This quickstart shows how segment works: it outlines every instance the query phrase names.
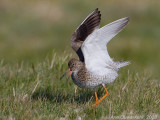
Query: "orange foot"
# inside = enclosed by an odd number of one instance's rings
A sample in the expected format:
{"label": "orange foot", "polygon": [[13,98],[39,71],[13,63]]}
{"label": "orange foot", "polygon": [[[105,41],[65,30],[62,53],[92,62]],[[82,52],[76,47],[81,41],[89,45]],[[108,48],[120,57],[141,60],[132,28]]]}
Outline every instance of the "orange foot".
{"label": "orange foot", "polygon": [[92,106],[97,107],[100,102],[105,98],[107,97],[109,93],[108,92],[105,86],[104,87],[104,88],[106,92],[106,93],[99,101],[98,99],[96,91],[95,90],[96,103]]}

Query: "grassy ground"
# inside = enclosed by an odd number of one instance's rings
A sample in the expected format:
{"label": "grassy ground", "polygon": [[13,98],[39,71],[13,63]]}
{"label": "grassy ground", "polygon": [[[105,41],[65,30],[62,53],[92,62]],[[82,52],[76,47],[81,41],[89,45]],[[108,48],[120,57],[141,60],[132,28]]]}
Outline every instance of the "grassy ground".
{"label": "grassy ground", "polygon": [[[80,0],[76,1],[72,0],[70,2],[62,1],[53,1],[49,0],[43,1],[33,1],[31,0],[22,2],[18,0],[14,2],[3,0],[0,3],[0,58],[0,119],[76,119],[80,118],[85,119],[119,119],[123,117],[137,117],[145,119],[158,118],[157,116],[160,112],[160,77],[159,73],[160,69],[160,55],[158,51],[160,47],[159,35],[160,27],[160,23],[159,8],[160,2],[156,1],[133,1],[123,0],[119,2],[117,1],[89,1]],[[77,57],[70,47],[69,43],[71,34],[79,24],[91,11],[98,7],[100,8],[102,15],[102,26],[112,21],[126,16],[130,16],[130,24],[117,36],[108,44],[108,49],[111,56],[116,61],[127,60],[131,61],[132,64],[124,68],[119,72],[119,76],[114,83],[106,85],[109,92],[109,95],[96,109],[91,106],[95,101],[93,90],[87,89],[82,89],[73,84],[72,80],[66,83],[65,79],[60,81],[59,78],[67,68],[67,63],[71,57]],[[105,93],[102,87],[99,87],[97,96],[102,97]]]}
{"label": "grassy ground", "polygon": [[[66,57],[66,59],[59,58],[58,59],[56,55],[51,61],[47,58],[42,62],[36,65],[32,65],[17,64],[12,66],[1,63],[0,73],[1,73],[0,77],[1,81],[0,88],[1,92],[0,107],[1,110],[0,115],[2,119],[12,117],[10,118],[25,119],[57,119],[61,118],[70,119],[75,119],[79,116],[86,119],[92,119],[97,118],[102,119],[113,115],[114,116],[124,115],[129,116],[142,116],[147,117],[150,115],[158,114],[160,110],[159,105],[159,100],[160,96],[159,92],[159,81],[153,79],[151,75],[147,73],[135,73],[128,70],[124,69],[119,73],[121,73],[119,77],[114,83],[107,85],[109,96],[101,103],[97,109],[93,108],[92,105],[95,101],[94,95],[93,91],[87,89],[83,89],[77,88],[71,80],[67,85],[65,80],[61,81],[60,82],[59,78],[62,73],[66,68],[65,62],[70,57]],[[98,91],[98,97],[103,96],[105,93],[101,87]]]}

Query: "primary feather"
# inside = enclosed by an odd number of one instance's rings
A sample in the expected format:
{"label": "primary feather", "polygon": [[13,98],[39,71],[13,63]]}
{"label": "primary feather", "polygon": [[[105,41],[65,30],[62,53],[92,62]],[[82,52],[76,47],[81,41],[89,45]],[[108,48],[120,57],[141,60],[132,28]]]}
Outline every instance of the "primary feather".
{"label": "primary feather", "polygon": [[82,44],[86,39],[94,30],[99,28],[101,17],[100,11],[97,9],[96,9],[91,13],[90,13],[80,25],[73,34],[71,40],[71,46],[76,52],[80,60],[80,61],[84,62],[84,59],[83,54],[81,50],[81,46]]}

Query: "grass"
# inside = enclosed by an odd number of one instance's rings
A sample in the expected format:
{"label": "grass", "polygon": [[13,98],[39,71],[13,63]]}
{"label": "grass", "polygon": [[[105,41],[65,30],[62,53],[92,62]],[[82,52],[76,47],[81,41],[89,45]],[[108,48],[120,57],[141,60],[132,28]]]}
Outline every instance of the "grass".
{"label": "grass", "polygon": [[[0,119],[63,119],[98,119],[119,119],[123,117],[139,117],[143,119],[156,119],[160,112],[160,73],[160,55],[159,53],[160,43],[159,39],[160,23],[159,9],[160,1],[127,1],[129,0],[116,1],[94,0],[96,1],[87,0],[56,1],[46,0],[45,2],[42,0],[36,1],[30,0],[22,2],[18,0],[13,1],[0,0],[0,11],[1,15],[0,20],[0,99]],[[116,61],[127,60],[131,61],[131,65],[123,68],[119,71],[119,76],[113,83],[106,85],[110,95],[98,105],[96,109],[92,107],[95,102],[94,92],[90,89],[82,89],[73,84],[71,78],[67,84],[64,78],[61,82],[59,78],[67,68],[67,63],[71,57],[77,57],[70,47],[70,36],[79,24],[91,11],[98,7],[101,11],[102,15],[101,26],[105,25],[105,24],[126,16],[130,16],[130,22],[125,29],[110,42],[107,47],[111,57]],[[100,99],[105,93],[102,87],[98,87],[97,92]]]}
{"label": "grass", "polygon": [[[95,103],[94,93],[92,90],[79,88],[70,80],[67,84],[65,80],[60,81],[59,79],[61,74],[65,71],[66,67],[65,61],[69,59],[69,55],[64,58],[55,56],[50,60],[47,58],[42,62],[35,65],[27,64],[23,64],[23,63],[10,66],[1,62],[0,69],[0,77],[1,81],[0,88],[1,93],[0,98],[0,107],[1,111],[0,113],[1,119],[13,118],[18,119],[58,119],[62,118],[67,119],[76,119],[78,116],[84,119],[105,119],[110,116],[128,115],[129,116],[134,115],[147,117],[149,115],[159,114],[160,108],[157,106],[160,104],[159,97],[160,99],[159,88],[159,81],[152,78],[152,76],[145,72],[139,73],[127,72],[127,68],[122,70],[117,80],[113,83],[106,86],[109,92],[109,96],[104,100],[100,104],[96,109],[91,106]],[[102,97],[105,93],[102,87],[99,87],[98,92],[98,96]]]}

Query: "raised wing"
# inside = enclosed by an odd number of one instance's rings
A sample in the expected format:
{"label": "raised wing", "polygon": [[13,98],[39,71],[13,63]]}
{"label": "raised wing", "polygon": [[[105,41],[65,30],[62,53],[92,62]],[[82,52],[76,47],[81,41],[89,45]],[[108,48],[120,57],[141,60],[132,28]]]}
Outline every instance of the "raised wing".
{"label": "raised wing", "polygon": [[101,20],[101,16],[100,11],[97,10],[99,9],[95,9],[92,13],[87,16],[86,18],[80,25],[73,34],[71,40],[71,46],[76,52],[79,57],[79,58],[83,63],[84,59],[83,54],[81,50],[81,46],[82,44],[88,36],[89,35],[96,29],[99,28],[100,20]]}
{"label": "raised wing", "polygon": [[119,69],[117,65],[110,57],[107,50],[106,44],[116,35],[126,26],[130,18],[126,17],[113,22],[105,26],[100,29],[95,30],[92,34],[88,36],[84,42],[81,47],[85,60],[85,64],[87,68],[91,73],[99,75],[105,75],[107,71],[107,70],[111,69],[115,69],[115,70]]}

